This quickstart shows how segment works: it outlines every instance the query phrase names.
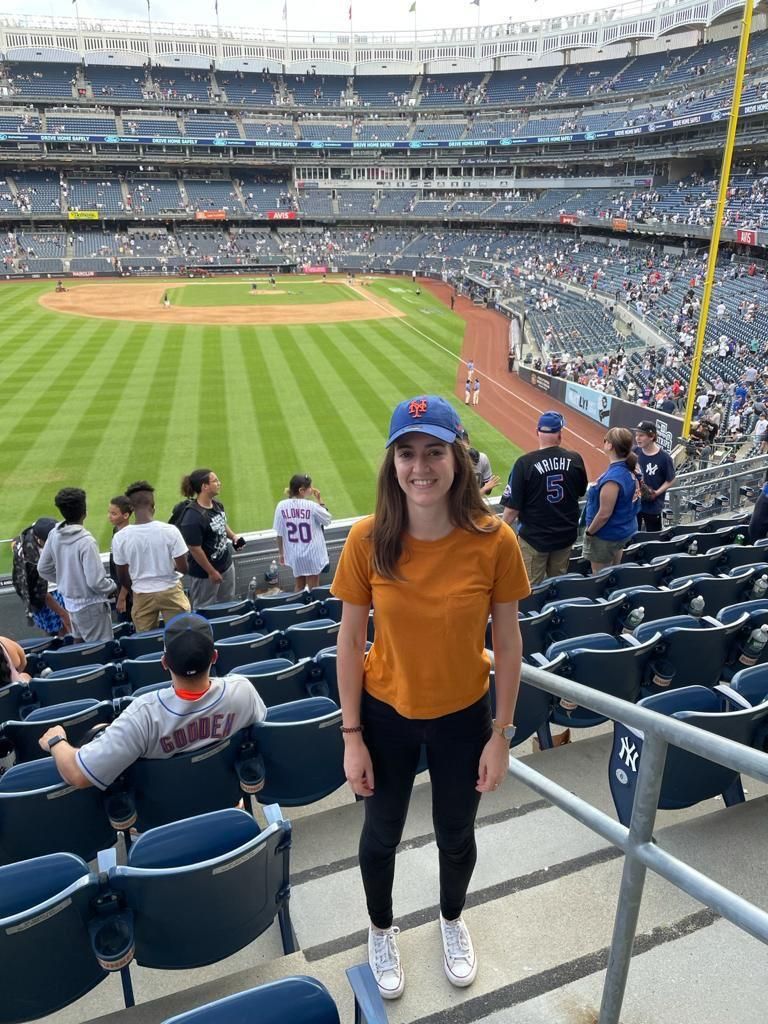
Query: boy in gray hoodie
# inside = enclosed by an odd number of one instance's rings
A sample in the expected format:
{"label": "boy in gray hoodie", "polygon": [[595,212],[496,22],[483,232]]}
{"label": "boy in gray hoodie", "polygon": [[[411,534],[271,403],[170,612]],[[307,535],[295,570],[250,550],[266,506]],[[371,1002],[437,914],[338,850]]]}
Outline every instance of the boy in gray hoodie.
{"label": "boy in gray hoodie", "polygon": [[63,519],[50,533],[40,556],[37,569],[40,576],[51,582],[55,582],[64,599],[71,620],[73,634],[86,642],[112,640],[113,633],[108,599],[117,586],[104,569],[95,538],[82,525],[86,516],[86,493],[78,488],[64,488],[56,494],[54,501]]}

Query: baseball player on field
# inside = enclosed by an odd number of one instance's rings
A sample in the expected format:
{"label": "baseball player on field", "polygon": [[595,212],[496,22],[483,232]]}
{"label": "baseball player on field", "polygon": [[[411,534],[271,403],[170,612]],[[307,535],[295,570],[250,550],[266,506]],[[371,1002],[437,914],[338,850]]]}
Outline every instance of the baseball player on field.
{"label": "baseball player on field", "polygon": [[296,592],[317,586],[320,574],[329,561],[323,529],[333,520],[331,514],[322,502],[320,492],[312,486],[311,478],[304,474],[296,474],[291,479],[284,498],[276,507],[273,528],[276,532],[280,563],[289,566],[294,574]]}
{"label": "baseball player on field", "polygon": [[212,631],[207,619],[192,613],[182,613],[170,620],[165,629],[165,647],[162,663],[171,673],[172,685],[137,697],[115,720],[79,749],[68,743],[64,727],[57,725],[47,730],[39,740],[40,748],[53,757],[60,775],[69,785],[79,788],[95,786],[103,791],[139,758],[162,759],[218,742],[266,717],[265,705],[251,683],[241,676],[210,677],[210,667],[217,659]]}

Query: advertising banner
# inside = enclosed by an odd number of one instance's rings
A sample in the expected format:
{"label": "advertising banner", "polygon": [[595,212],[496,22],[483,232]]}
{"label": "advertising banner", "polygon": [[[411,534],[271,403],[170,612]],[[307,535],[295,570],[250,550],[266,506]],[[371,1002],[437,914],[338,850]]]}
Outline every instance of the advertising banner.
{"label": "advertising banner", "polygon": [[758,244],[758,235],[757,230],[737,229],[736,234],[736,241],[743,244],[754,246]]}
{"label": "advertising banner", "polygon": [[610,419],[612,396],[573,382],[565,382],[565,403],[570,407],[603,425],[608,427]]}
{"label": "advertising banner", "polygon": [[73,211],[71,209],[68,213],[68,220],[99,220],[99,212],[95,210],[83,211]]}
{"label": "advertising banner", "polygon": [[574,225],[579,223],[578,215],[574,214],[559,214],[559,223],[563,224]]}
{"label": "advertising banner", "polygon": [[614,398],[611,406],[610,427],[626,427],[633,430],[641,421],[649,421],[655,424],[657,431],[657,444],[669,453],[681,441],[683,429],[683,419],[677,416],[661,412],[657,410],[644,408],[628,402]]}
{"label": "advertising banner", "polygon": [[269,210],[266,215],[268,220],[293,220],[297,218],[297,214],[296,211],[281,210]]}
{"label": "advertising banner", "polygon": [[221,221],[226,220],[226,212],[223,210],[204,210],[204,211],[195,211],[195,220],[208,221]]}
{"label": "advertising banner", "polygon": [[628,223],[627,219],[623,218],[612,218],[611,222],[612,230],[617,231],[626,232],[628,229]]}
{"label": "advertising banner", "polygon": [[302,265],[302,272],[306,274],[323,274],[328,272],[328,267],[325,265]]}

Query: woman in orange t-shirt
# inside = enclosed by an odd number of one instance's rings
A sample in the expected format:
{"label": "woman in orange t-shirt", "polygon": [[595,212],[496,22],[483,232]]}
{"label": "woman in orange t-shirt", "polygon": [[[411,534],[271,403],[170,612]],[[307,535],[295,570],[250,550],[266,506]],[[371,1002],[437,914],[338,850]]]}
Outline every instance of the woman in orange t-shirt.
{"label": "woman in orange t-shirt", "polygon": [[[365,798],[365,819],[360,842],[360,864],[370,921],[367,956],[383,998],[401,996],[404,985],[392,905],[395,854],[402,834],[422,744],[426,749],[432,787],[433,815],[440,867],[440,920],[446,977],[459,988],[473,982],[478,966],[468,929],[461,916],[476,857],[474,825],[481,794],[496,789],[506,775],[522,653],[516,603],[529,593],[529,585],[514,531],[489,514],[481,498],[456,411],[443,398],[427,395],[400,403],[392,416],[385,458],[379,474],[376,513],[353,526],[342,552],[331,592],[344,602],[338,644],[338,675],[345,743],[345,772],[353,792]],[[493,620],[497,721],[491,721],[488,657],[483,646],[489,613]],[[376,632],[373,648],[364,653],[370,607],[374,609]]]}

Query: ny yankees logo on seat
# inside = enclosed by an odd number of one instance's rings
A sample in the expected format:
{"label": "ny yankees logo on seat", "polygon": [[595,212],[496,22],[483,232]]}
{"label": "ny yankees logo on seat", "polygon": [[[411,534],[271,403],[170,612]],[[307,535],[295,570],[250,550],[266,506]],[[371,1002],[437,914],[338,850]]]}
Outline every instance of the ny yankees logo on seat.
{"label": "ny yankees logo on seat", "polygon": [[428,406],[428,402],[426,398],[418,398],[411,401],[408,407],[408,411],[411,416],[418,419],[418,418],[426,413]]}

